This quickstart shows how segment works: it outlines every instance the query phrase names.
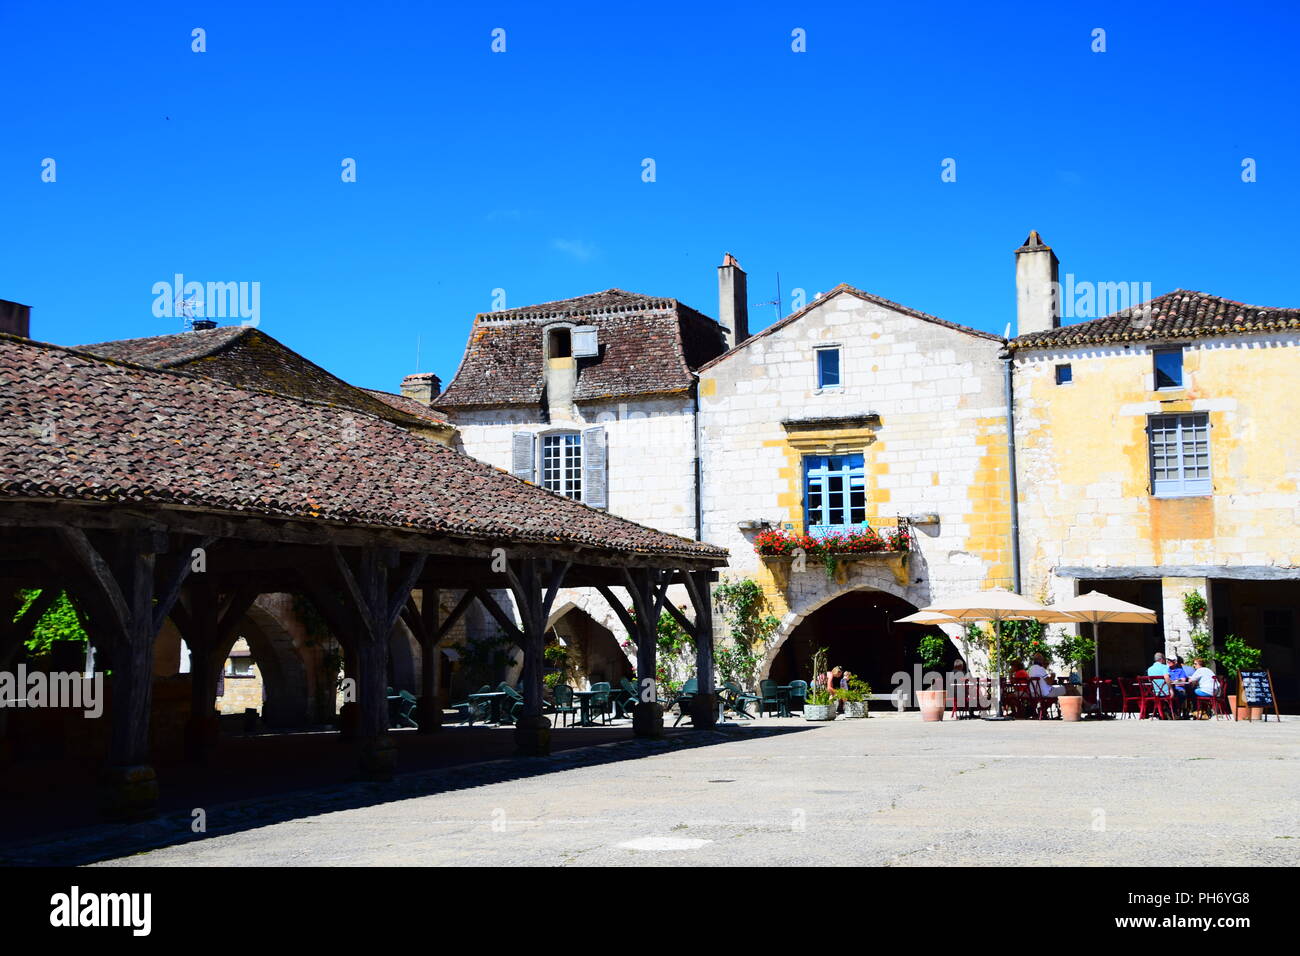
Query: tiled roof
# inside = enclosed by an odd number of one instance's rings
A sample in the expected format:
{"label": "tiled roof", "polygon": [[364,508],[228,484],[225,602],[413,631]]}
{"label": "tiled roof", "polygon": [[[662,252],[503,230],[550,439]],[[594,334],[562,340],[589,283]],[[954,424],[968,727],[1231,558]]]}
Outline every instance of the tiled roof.
{"label": "tiled roof", "polygon": [[422,406],[421,414],[350,385],[263,332],[252,327],[233,326],[136,339],[120,340],[77,346],[79,350],[154,368],[184,370],[240,387],[264,389],[278,394],[350,408],[408,425],[431,423],[430,410]]}
{"label": "tiled roof", "polygon": [[686,391],[693,383],[692,370],[725,349],[725,331],[716,321],[672,299],[653,298],[612,288],[595,294],[477,316],[460,366],[454,378],[434,403],[441,407],[486,407],[541,404],[544,382],[543,327],[557,321],[596,326],[600,355],[577,359],[578,378],[573,400],[584,401]]}
{"label": "tiled roof", "polygon": [[747,347],[751,343],[770,335],[792,324],[817,307],[823,305],[837,294],[849,294],[863,300],[909,316],[975,336],[1001,342],[1002,338],[996,335],[955,323],[902,305],[845,284],[840,284],[829,292],[807,304],[801,309],[787,316],[749,337],[725,354],[716,357],[701,366],[698,371],[704,371]]}
{"label": "tiled roof", "polygon": [[446,415],[415,400],[406,396],[372,389],[362,389],[362,390],[393,408],[413,416],[426,419],[432,423],[441,424],[448,424]]}
{"label": "tiled roof", "polygon": [[0,499],[60,499],[128,503],[152,502],[221,512],[398,529],[434,531],[464,537],[582,545],[615,552],[658,553],[722,563],[725,550],[634,524],[530,484],[435,442],[414,442],[400,425],[344,408],[235,387],[184,371],[161,371],[58,346],[0,334]]}
{"label": "tiled roof", "polygon": [[1180,289],[1107,316],[1017,337],[1010,342],[1011,349],[1066,347],[1087,344],[1135,341],[1161,341],[1286,330],[1300,330],[1300,309],[1250,305],[1203,293]]}

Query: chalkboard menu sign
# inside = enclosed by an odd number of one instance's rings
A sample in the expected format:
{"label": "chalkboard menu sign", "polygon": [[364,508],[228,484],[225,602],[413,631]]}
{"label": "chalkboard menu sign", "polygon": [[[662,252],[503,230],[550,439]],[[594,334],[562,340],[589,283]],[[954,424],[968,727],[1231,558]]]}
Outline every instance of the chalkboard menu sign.
{"label": "chalkboard menu sign", "polygon": [[1277,706],[1274,696],[1271,675],[1268,671],[1238,671],[1238,699],[1240,704],[1252,707],[1271,708],[1277,713]]}

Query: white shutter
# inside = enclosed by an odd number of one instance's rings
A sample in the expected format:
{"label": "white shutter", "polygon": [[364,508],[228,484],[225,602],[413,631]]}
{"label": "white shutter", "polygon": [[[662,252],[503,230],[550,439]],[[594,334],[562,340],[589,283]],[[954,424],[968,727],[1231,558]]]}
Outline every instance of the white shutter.
{"label": "white shutter", "polygon": [[579,326],[572,329],[571,336],[571,349],[573,357],[595,357],[599,355],[599,350],[596,326]]}
{"label": "white shutter", "polygon": [[593,427],[582,430],[583,478],[582,501],[593,508],[607,508],[607,458],[606,431],[604,427]]}
{"label": "white shutter", "polygon": [[512,436],[512,450],[511,473],[516,476],[532,482],[536,482],[535,467],[535,436],[528,432],[515,432]]}

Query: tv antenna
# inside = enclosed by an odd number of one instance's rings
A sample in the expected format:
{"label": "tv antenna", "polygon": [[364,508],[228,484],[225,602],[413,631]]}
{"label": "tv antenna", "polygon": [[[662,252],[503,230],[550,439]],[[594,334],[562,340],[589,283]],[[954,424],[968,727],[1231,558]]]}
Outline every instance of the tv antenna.
{"label": "tv antenna", "polygon": [[782,298],[779,271],[776,275],[776,297],[772,300],[767,300],[762,302],[754,303],[755,306],[771,305],[775,307],[777,322],[782,318]]}

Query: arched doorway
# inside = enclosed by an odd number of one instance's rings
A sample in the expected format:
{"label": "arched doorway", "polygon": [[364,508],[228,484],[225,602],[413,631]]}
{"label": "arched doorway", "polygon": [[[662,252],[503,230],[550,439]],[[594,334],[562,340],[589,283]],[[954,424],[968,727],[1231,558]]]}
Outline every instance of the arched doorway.
{"label": "arched doorway", "polygon": [[876,694],[889,693],[895,686],[895,673],[912,674],[914,666],[919,665],[918,643],[922,635],[933,629],[925,626],[895,623],[898,619],[916,611],[917,607],[904,599],[880,590],[862,589],[843,593],[806,615],[788,635],[771,661],[768,676],[783,684],[796,679],[812,682],[811,661],[816,648],[827,647],[828,667],[839,666],[868,681]]}
{"label": "arched doorway", "polygon": [[631,678],[635,672],[632,663],[612,631],[597,621],[585,611],[576,606],[571,606],[552,622],[550,630],[568,651],[570,679],[586,685],[605,680],[616,687],[622,678]]}

